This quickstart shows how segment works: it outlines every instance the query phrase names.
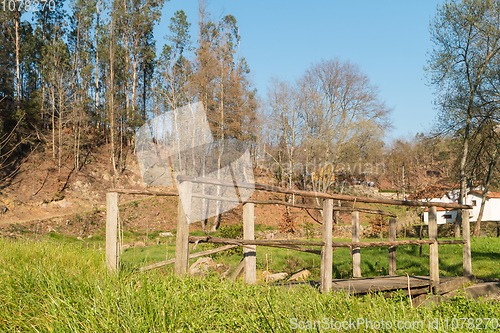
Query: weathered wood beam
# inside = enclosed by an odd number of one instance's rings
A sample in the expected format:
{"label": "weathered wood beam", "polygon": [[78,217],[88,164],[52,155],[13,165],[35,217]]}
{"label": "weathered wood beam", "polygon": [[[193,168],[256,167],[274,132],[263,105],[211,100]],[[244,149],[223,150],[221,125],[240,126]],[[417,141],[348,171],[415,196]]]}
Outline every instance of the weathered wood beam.
{"label": "weathered wood beam", "polygon": [[463,275],[467,277],[472,276],[471,250],[470,236],[470,232],[469,211],[467,210],[461,210],[462,218],[462,231],[464,243],[463,250]]}
{"label": "weathered wood beam", "polygon": [[[205,242],[223,244],[231,244],[241,246],[253,245],[273,247],[277,247],[285,245],[292,246],[323,246],[325,242],[319,241],[286,240],[252,240],[234,239],[206,236],[189,236],[189,242],[192,243]],[[363,242],[332,242],[332,248],[343,247],[359,247],[363,248],[370,247],[396,246],[409,245],[431,244],[435,242],[431,240],[402,240],[398,241],[385,241]],[[463,244],[464,240],[447,240],[443,241],[437,241],[438,245],[457,244]]]}
{"label": "weathered wood beam", "polygon": [[[375,203],[393,205],[420,207],[438,207],[462,209],[472,209],[472,206],[453,203],[430,202],[403,200],[397,200],[381,198],[362,197],[337,194],[330,194],[319,192],[315,192],[299,190],[288,189],[265,184],[237,182],[237,186],[241,188],[247,188],[264,191],[287,194],[292,194],[307,197],[314,197],[319,198],[361,202],[368,203]],[[179,176],[176,178],[180,181],[189,181],[195,183],[200,183],[224,186],[229,187],[234,187],[234,182],[201,177],[183,176]]]}
{"label": "weathered wood beam", "polygon": [[[389,275],[396,275],[396,248],[395,246],[391,246],[390,248],[389,246]],[[396,241],[396,226],[397,220],[395,219],[390,219],[389,222],[389,241],[393,241],[392,242]]]}
{"label": "weathered wood beam", "polygon": [[332,285],[333,263],[332,233],[333,207],[333,200],[328,199],[323,201],[323,224],[322,237],[324,245],[321,251],[321,266],[320,270],[321,276],[321,292],[330,292]]}
{"label": "weathered wood beam", "polygon": [[313,241],[291,240],[254,240],[234,239],[217,237],[207,236],[190,236],[188,241],[193,243],[204,242],[224,244],[232,244],[242,246],[250,245],[269,246],[271,247],[275,245],[291,245],[300,246],[298,245],[307,246],[322,246],[325,244],[320,241]]}
{"label": "weathered wood beam", "polygon": [[155,191],[145,190],[125,189],[108,189],[108,192],[112,193],[131,194],[141,195],[162,196],[177,196],[179,195],[177,191]]}
{"label": "weathered wood beam", "polygon": [[[267,204],[271,205],[273,204],[292,207],[308,209],[323,210],[323,207],[317,205],[313,205],[297,204],[287,202],[280,200],[261,200],[249,199],[243,202],[245,203],[249,203],[266,205]],[[340,207],[334,206],[332,211],[343,211],[347,212],[358,211],[362,213],[374,214],[387,216],[392,217],[397,217],[395,214],[388,212],[380,210],[376,210],[364,208],[356,207]],[[237,198],[225,198],[214,196],[199,194],[192,194],[193,198],[194,197],[202,198],[210,200],[219,201],[240,202]]]}
{"label": "weathered wood beam", "polygon": [[[214,254],[220,252],[237,247],[239,246],[237,245],[226,245],[221,247],[205,251],[190,254],[189,259],[195,258],[208,255]],[[165,266],[169,264],[175,263],[175,258],[174,258],[156,263],[136,269],[140,272],[146,271],[158,268]]]}
{"label": "weathered wood beam", "polygon": [[434,241],[430,244],[429,255],[430,275],[431,285],[434,286],[439,284],[439,270],[438,249],[438,245],[437,240],[438,236],[437,221],[437,211],[436,207],[430,207],[428,213],[428,226],[429,240]]}
{"label": "weathered wood beam", "polygon": [[[243,248],[244,265],[245,273],[245,283],[250,284],[254,284],[256,281],[256,246],[254,245],[252,246]],[[245,240],[254,240],[254,203],[245,203],[243,206],[243,236]]]}
{"label": "weathered wood beam", "polygon": [[[191,198],[191,187],[192,183],[188,182],[183,182],[179,187],[183,191],[179,191],[185,195],[179,196],[178,205],[178,219],[177,223],[176,246],[176,251],[175,253],[176,259],[174,267],[174,273],[179,276],[187,273],[189,266],[189,227],[188,214],[190,214]],[[187,206],[187,213],[183,208]]]}
{"label": "weathered wood beam", "polygon": [[[361,265],[360,248],[361,247],[357,246],[352,248],[352,255],[353,277],[355,278],[361,278]],[[359,240],[360,229],[359,220],[359,212],[356,211],[351,213],[352,227],[352,243],[360,243]]]}
{"label": "weathered wood beam", "polygon": [[117,193],[107,193],[106,196],[106,264],[109,272],[118,272],[119,268],[119,255],[117,239],[118,213],[118,197]]}

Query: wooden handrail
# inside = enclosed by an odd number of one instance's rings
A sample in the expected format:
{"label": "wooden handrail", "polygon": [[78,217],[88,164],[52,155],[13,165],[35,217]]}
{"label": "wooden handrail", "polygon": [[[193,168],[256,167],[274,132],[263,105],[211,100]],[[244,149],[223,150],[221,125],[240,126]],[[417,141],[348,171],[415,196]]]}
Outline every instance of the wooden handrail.
{"label": "wooden handrail", "polygon": [[[279,193],[288,194],[292,194],[301,196],[348,201],[368,203],[372,203],[418,207],[437,207],[461,209],[472,209],[472,206],[453,203],[431,202],[404,200],[398,200],[379,198],[362,197],[337,194],[288,189],[270,185],[255,183],[236,182],[236,185],[241,188],[255,189],[255,190]],[[224,186],[227,187],[234,187],[235,183],[231,181],[219,180],[210,178],[187,176],[177,176],[177,178],[180,182],[187,181],[198,183]]]}
{"label": "wooden handrail", "polygon": [[[325,242],[321,241],[286,240],[252,240],[236,239],[206,236],[189,236],[189,242],[192,243],[204,242],[211,243],[235,245],[243,246],[250,245],[254,245],[274,247],[280,245],[301,246],[323,246]],[[399,241],[386,241],[364,242],[332,242],[332,247],[358,247],[363,248],[372,247],[395,246],[410,245],[433,244],[434,240],[403,240]],[[464,240],[446,240],[444,241],[437,241],[437,245],[463,244]]]}

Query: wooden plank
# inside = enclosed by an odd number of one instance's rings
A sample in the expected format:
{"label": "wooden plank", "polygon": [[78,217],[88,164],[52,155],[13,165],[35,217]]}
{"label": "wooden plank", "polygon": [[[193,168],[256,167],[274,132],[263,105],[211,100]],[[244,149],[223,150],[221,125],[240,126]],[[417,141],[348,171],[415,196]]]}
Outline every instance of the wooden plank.
{"label": "wooden plank", "polygon": [[[245,263],[245,282],[248,284],[254,284],[256,281],[256,245],[251,245],[249,246],[243,247],[243,255]],[[243,238],[246,240],[254,240],[254,203],[245,203],[243,206]]]}
{"label": "wooden plank", "polygon": [[277,245],[289,245],[318,246],[323,246],[325,242],[319,241],[313,241],[291,240],[254,240],[234,239],[217,237],[207,236],[190,236],[188,241],[193,243],[198,242],[204,242],[226,244],[231,244],[243,246],[252,245],[268,246],[271,247]]}
{"label": "wooden plank", "polygon": [[463,231],[462,229],[464,243],[463,248],[463,275],[467,277],[472,275],[471,251],[470,236],[470,231],[469,210],[462,210],[462,225]]}
{"label": "wooden plank", "polygon": [[441,295],[457,289],[461,288],[466,284],[472,281],[473,280],[469,277],[459,277],[448,281],[440,283],[440,284],[433,287],[433,293],[437,295]]}
{"label": "wooden plank", "polygon": [[[353,247],[352,250],[353,275],[354,278],[358,278],[361,277],[361,270],[360,263],[361,265],[360,254],[360,247]],[[352,225],[352,241],[355,242],[359,242],[359,212],[356,211],[351,213]]]}
{"label": "wooden plank", "polygon": [[[317,192],[298,190],[288,189],[265,184],[253,183],[237,182],[237,186],[240,188],[248,188],[262,191],[298,195],[306,197],[310,197],[348,201],[385,204],[419,207],[438,207],[462,209],[472,209],[472,206],[453,203],[431,202],[400,200],[396,200],[381,198],[363,197]],[[210,184],[231,187],[235,186],[234,182],[203,177],[183,176],[177,176],[178,181],[190,181],[194,183]]]}
{"label": "wooden plank", "polygon": [[[362,294],[372,292],[398,290],[398,289],[407,290],[408,284],[406,276],[385,276],[379,277],[353,279],[333,280],[332,290],[344,290],[351,293]],[[429,287],[430,281],[428,277],[410,276],[410,285],[412,290],[415,289]]]}
{"label": "wooden plank", "polygon": [[242,259],[239,264],[236,268],[234,272],[232,274],[230,278],[231,281],[235,281],[240,276],[242,272],[245,268],[245,259]]}
{"label": "wooden plank", "polygon": [[[319,241],[285,240],[255,240],[233,239],[208,236],[189,236],[189,242],[192,243],[203,242],[223,244],[230,244],[242,246],[246,246],[253,245],[273,247],[286,248],[299,251],[320,254],[317,250],[303,248],[299,248],[298,245],[307,246],[323,246],[325,242]],[[398,241],[354,242],[332,242],[332,248],[349,247],[360,247],[362,248],[371,247],[395,246],[429,244],[434,243],[432,240],[402,240]],[[444,241],[438,241],[438,245],[451,244],[462,244],[464,240],[448,240]]]}
{"label": "wooden plank", "polygon": [[[237,245],[227,245],[213,249],[189,254],[189,259],[196,258],[203,256],[214,254],[220,252],[237,247]],[[136,269],[140,272],[146,271],[158,268],[165,266],[169,264],[175,263],[175,258],[173,258],[168,260],[159,262]]]}
{"label": "wooden plank", "polygon": [[[426,285],[428,286],[418,287],[411,287],[411,295],[412,297],[421,295],[429,293],[430,286]],[[407,286],[404,288],[402,288],[394,290],[387,291],[384,293],[384,297],[388,298],[393,297],[395,292],[398,290],[402,290],[405,295],[408,295],[408,290]]]}
{"label": "wooden plank", "polygon": [[119,268],[119,255],[117,239],[118,213],[118,193],[107,193],[106,196],[106,263],[108,271],[114,272],[118,272]]}
{"label": "wooden plank", "polygon": [[[395,246],[391,246],[390,248],[389,246],[389,275],[396,275],[396,248]],[[389,241],[396,241],[396,219],[390,219],[389,222]]]}
{"label": "wooden plank", "polygon": [[439,270],[438,247],[437,238],[438,234],[437,225],[437,211],[436,207],[430,207],[428,211],[428,224],[429,240],[435,241],[430,244],[429,263],[430,261],[430,279],[433,286],[439,284]]}
{"label": "wooden plank", "polygon": [[178,192],[176,191],[154,191],[146,190],[126,189],[108,189],[108,192],[117,193],[128,194],[141,195],[162,196],[178,196]]}
{"label": "wooden plank", "polygon": [[[279,205],[292,207],[297,208],[309,209],[322,210],[323,207],[315,205],[310,205],[298,204],[290,202],[286,202],[281,200],[259,200],[249,199],[243,202],[246,203],[251,203],[265,205]],[[340,207],[334,206],[332,210],[338,214],[338,211],[343,211],[347,212],[358,211],[363,213],[381,215],[385,216],[396,217],[396,215],[392,213],[380,210],[376,210],[364,208]],[[233,198],[223,197],[193,193],[192,195],[193,197],[202,198],[210,200],[218,201],[239,202],[239,198]]]}
{"label": "wooden plank", "polygon": [[184,182],[179,185],[179,193],[183,193],[182,197],[179,197],[178,208],[177,235],[176,233],[176,258],[174,268],[174,273],[179,276],[187,273],[189,266],[189,222],[184,210],[184,206],[190,208],[191,195],[190,197],[191,182]]}
{"label": "wooden plank", "polygon": [[332,224],[333,214],[333,200],[329,199],[325,199],[323,202],[323,220],[322,239],[324,244],[322,248],[321,257],[321,292],[330,292],[332,286],[333,262],[332,234],[332,230],[333,226]]}

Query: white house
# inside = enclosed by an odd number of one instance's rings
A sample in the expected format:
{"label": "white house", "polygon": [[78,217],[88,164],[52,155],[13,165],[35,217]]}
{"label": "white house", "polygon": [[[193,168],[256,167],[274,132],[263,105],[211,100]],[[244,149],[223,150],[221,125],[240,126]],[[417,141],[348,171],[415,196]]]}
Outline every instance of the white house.
{"label": "white house", "polygon": [[[484,209],[482,221],[500,221],[500,192],[488,192]],[[476,223],[482,201],[482,191],[472,190],[467,193],[466,200],[466,204],[473,206],[473,208],[469,213],[470,221]],[[437,223],[440,224],[455,222],[457,215],[457,210],[437,207]],[[436,202],[440,202],[453,203],[458,201],[458,191],[451,191],[441,198],[435,198],[427,201]],[[424,216],[424,223],[428,224],[428,208],[425,209]]]}

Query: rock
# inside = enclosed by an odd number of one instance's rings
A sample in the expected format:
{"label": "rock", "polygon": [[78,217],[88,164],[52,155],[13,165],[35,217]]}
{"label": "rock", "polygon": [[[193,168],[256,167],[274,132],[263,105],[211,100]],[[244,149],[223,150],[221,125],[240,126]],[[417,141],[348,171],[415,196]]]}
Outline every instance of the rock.
{"label": "rock", "polygon": [[77,239],[78,240],[82,241],[83,240],[82,237],[78,236]]}
{"label": "rock", "polygon": [[476,284],[472,286],[465,288],[465,293],[470,297],[476,300],[480,297],[483,297],[489,299],[495,299],[500,292],[500,282],[489,282],[485,283]]}
{"label": "rock", "polygon": [[289,281],[291,281],[306,280],[310,275],[310,271],[309,271],[306,269],[302,269],[292,274],[292,275],[289,279]]}
{"label": "rock", "polygon": [[[487,300],[495,300],[499,298],[500,292],[500,282],[489,282],[487,283],[481,283],[473,285],[464,289],[459,289],[464,291],[460,294],[470,299],[478,300],[480,298]],[[454,290],[450,292],[442,295],[421,295],[416,298],[415,301],[416,306],[424,305],[425,306],[431,306],[434,304],[438,305],[443,302],[446,302],[454,298],[459,292],[458,290]]]}
{"label": "rock", "polygon": [[163,232],[158,234],[160,235],[158,236],[163,237],[173,237],[173,234],[170,232]]}
{"label": "rock", "polygon": [[135,247],[145,247],[145,243],[141,241],[139,241],[135,243],[134,246]]}
{"label": "rock", "polygon": [[8,210],[8,208],[6,206],[2,205],[0,205],[0,213],[3,214],[7,212]]}
{"label": "rock", "polygon": [[56,203],[59,207],[63,208],[67,208],[73,205],[73,203],[65,199],[61,200],[56,202]]}
{"label": "rock", "polygon": [[285,279],[288,275],[287,273],[283,272],[282,273],[278,273],[267,275],[265,277],[265,281],[267,282],[271,282]]}
{"label": "rock", "polygon": [[189,276],[197,276],[202,275],[212,270],[212,268],[219,266],[209,257],[201,257],[193,264],[191,266],[188,271]]}
{"label": "rock", "polygon": [[65,199],[61,199],[63,200],[53,201],[48,204],[52,207],[59,208],[67,208],[73,205],[73,203]]}

